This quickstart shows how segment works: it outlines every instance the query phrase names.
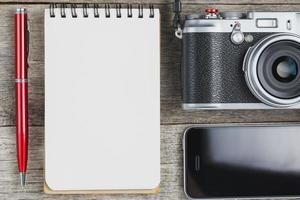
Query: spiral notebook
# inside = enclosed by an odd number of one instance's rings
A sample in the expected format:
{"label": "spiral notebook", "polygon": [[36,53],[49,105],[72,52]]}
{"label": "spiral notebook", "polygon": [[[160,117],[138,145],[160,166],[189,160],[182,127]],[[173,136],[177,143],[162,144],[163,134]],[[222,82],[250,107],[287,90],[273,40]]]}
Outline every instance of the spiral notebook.
{"label": "spiral notebook", "polygon": [[112,5],[99,6],[97,5],[89,6],[85,4],[80,8],[76,5],[63,5],[59,7],[52,6],[45,10],[45,173],[45,192],[50,193],[152,193],[158,191],[160,179],[160,17],[159,10],[147,5],[130,6]]}

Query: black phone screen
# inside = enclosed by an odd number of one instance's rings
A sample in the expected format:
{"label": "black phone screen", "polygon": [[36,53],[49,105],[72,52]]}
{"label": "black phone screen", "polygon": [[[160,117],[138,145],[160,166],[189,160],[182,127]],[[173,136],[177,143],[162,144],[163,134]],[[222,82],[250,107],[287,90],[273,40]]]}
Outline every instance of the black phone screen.
{"label": "black phone screen", "polygon": [[184,173],[185,191],[188,196],[192,198],[260,197],[300,196],[300,126],[270,127],[262,127],[243,126],[239,127],[227,127],[191,128],[187,129],[184,135]]}

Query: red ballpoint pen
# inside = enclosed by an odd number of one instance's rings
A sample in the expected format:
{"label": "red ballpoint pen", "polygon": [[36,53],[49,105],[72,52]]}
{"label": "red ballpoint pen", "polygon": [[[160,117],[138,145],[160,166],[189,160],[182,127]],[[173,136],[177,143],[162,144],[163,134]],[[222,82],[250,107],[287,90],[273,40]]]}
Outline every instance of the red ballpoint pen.
{"label": "red ballpoint pen", "polygon": [[28,65],[27,61],[28,47],[28,40],[27,17],[27,12],[25,8],[17,8],[15,15],[15,57],[15,77],[16,99],[16,133],[17,153],[18,165],[20,176],[22,186],[25,186],[25,181],[27,164],[28,150],[28,86],[27,71]]}

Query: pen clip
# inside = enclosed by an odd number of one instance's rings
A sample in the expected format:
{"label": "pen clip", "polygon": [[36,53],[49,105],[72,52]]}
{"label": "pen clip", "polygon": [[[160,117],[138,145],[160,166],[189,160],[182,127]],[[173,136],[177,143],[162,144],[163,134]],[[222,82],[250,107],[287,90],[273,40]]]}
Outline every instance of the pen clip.
{"label": "pen clip", "polygon": [[29,68],[29,51],[30,37],[29,24],[27,20],[27,24],[26,37],[27,37],[26,40],[27,38],[26,42],[27,40],[26,45],[26,53],[27,59],[26,57],[27,61],[27,68]]}

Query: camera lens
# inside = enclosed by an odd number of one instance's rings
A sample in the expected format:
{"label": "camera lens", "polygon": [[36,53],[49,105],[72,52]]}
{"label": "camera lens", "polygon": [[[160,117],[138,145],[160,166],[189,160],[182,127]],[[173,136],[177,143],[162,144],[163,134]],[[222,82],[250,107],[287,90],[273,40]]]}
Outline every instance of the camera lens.
{"label": "camera lens", "polygon": [[267,36],[255,44],[246,54],[244,60],[244,65],[245,79],[248,86],[251,91],[259,100],[268,105],[274,107],[288,107],[300,103],[300,75],[299,71],[300,63],[300,38],[298,35],[287,33],[279,33]]}
{"label": "camera lens", "polygon": [[298,77],[298,67],[300,63],[300,44],[293,41],[286,40],[282,40],[273,43],[267,46],[262,52],[258,60],[257,65],[257,69],[258,79],[262,86],[265,91],[266,92],[275,97],[283,99],[287,99],[296,97],[300,95],[300,89],[299,85],[300,81],[300,77]]}
{"label": "camera lens", "polygon": [[281,82],[290,82],[295,79],[298,73],[298,67],[296,62],[292,57],[288,56],[283,56],[276,59],[273,65],[272,72],[273,70],[273,75],[276,79],[277,80]]}

